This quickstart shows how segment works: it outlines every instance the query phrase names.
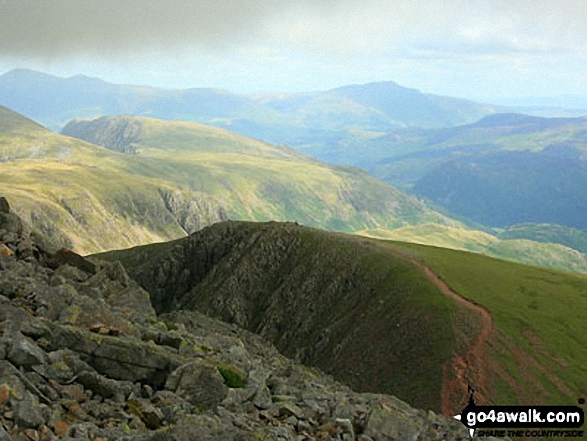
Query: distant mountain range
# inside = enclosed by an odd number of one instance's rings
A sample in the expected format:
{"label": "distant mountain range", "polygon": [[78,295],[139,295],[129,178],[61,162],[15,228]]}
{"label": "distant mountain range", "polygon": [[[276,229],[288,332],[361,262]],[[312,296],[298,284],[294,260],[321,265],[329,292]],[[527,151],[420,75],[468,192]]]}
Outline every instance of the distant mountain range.
{"label": "distant mountain range", "polygon": [[242,95],[215,89],[199,89],[169,90],[143,86],[117,85],[81,75],[63,78],[29,70],[17,69],[0,76],[0,104],[32,118],[53,130],[60,130],[69,119],[123,114],[152,117],[169,120],[182,120],[217,125],[245,135],[260,138],[271,142],[295,145],[306,140],[332,136],[332,132],[357,129],[362,130],[384,131],[405,127],[443,127],[472,122],[497,110],[495,106],[483,105],[470,101],[427,94],[389,82],[347,86],[323,92],[288,95]]}
{"label": "distant mountain range", "polygon": [[[347,86],[323,92],[289,95],[241,95],[214,89],[167,90],[138,86],[109,84],[98,79],[81,76],[62,78],[27,70],[14,70],[0,76],[0,101],[54,129],[61,128],[73,118],[90,118],[113,114],[142,115],[168,120],[183,120],[205,123],[280,145],[287,145],[328,163],[361,167],[377,178],[426,199],[447,217],[456,218],[478,230],[497,235],[491,228],[503,228],[521,224],[554,224],[560,226],[550,241],[570,246],[569,240],[561,241],[560,228],[587,228],[584,195],[587,176],[584,165],[587,125],[585,118],[544,118],[500,112],[508,109],[427,94],[389,82]],[[90,126],[79,121],[68,125],[63,133],[131,154],[144,140],[132,138],[132,132],[138,123],[129,119],[103,120]],[[345,221],[336,225],[313,219],[308,224],[347,231],[385,229],[374,234],[392,237],[387,230],[401,226],[394,222]],[[410,233],[410,237],[437,236],[438,230],[433,227]],[[175,143],[178,135],[165,132],[156,142]],[[472,243],[488,243],[481,234],[466,248],[478,250]],[[536,239],[526,227],[528,236],[516,236],[515,239]],[[577,234],[568,232],[566,238],[578,238]],[[305,222],[305,215],[293,215]],[[570,243],[573,248],[580,249],[582,245]],[[185,178],[182,186],[193,181]]]}

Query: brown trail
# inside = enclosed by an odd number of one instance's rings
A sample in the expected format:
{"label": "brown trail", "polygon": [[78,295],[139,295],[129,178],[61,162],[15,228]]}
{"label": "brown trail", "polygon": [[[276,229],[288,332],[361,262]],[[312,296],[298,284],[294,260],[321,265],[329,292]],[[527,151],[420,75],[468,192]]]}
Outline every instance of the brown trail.
{"label": "brown trail", "polygon": [[443,366],[443,375],[441,391],[441,412],[446,416],[453,416],[461,412],[468,399],[468,384],[475,389],[475,397],[477,404],[482,404],[487,402],[490,395],[490,385],[489,362],[486,345],[492,338],[494,331],[494,326],[491,313],[484,307],[459,295],[428,267],[419,262],[412,260],[414,264],[424,271],[427,278],[437,286],[442,293],[476,314],[480,319],[481,329],[471,345],[462,354],[455,354],[454,358]]}

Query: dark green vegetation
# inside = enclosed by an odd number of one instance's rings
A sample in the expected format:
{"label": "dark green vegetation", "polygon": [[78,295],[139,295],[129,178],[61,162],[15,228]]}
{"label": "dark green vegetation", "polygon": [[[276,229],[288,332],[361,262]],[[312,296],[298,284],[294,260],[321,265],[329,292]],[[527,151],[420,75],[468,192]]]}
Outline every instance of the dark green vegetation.
{"label": "dark green vegetation", "polygon": [[222,376],[224,380],[227,387],[232,388],[245,388],[245,383],[241,375],[233,369],[229,367],[223,366],[219,366],[218,369],[219,372]]}
{"label": "dark green vegetation", "polygon": [[453,351],[463,351],[463,338],[471,339],[479,330],[478,323],[439,291],[411,261],[419,261],[430,267],[459,294],[487,308],[493,317],[495,329],[487,347],[490,357],[488,364],[490,399],[492,403],[571,404],[587,392],[587,336],[582,332],[587,310],[587,276],[525,266],[465,252],[425,246],[355,237],[324,232],[290,224],[260,224],[228,222],[214,225],[183,239],[172,242],[107,253],[95,257],[120,260],[131,276],[150,292],[157,311],[194,309],[242,326],[269,339],[286,355],[322,369],[358,389],[386,391],[419,405],[438,408],[443,364],[452,359]]}
{"label": "dark green vegetation", "polygon": [[325,232],[292,224],[227,222],[214,225],[183,239],[163,244],[156,244],[95,256],[101,258],[120,259],[130,275],[151,293],[154,306],[159,313],[181,309],[196,309],[259,334],[272,342],[287,356],[322,369],[358,390],[388,392],[424,408],[439,409],[443,364],[450,359],[456,344],[451,323],[456,311],[452,301],[438,293],[437,289],[418,268],[398,256],[390,244],[365,238]]}
{"label": "dark green vegetation", "polygon": [[587,319],[587,276],[510,263],[479,255],[459,251],[394,242],[394,247],[404,249],[412,258],[426,263],[459,294],[484,306],[492,313],[496,329],[494,341],[490,345],[494,376],[493,402],[500,404],[522,402],[527,404],[542,403],[575,404],[578,397],[587,395],[587,335],[584,331],[584,325]]}
{"label": "dark green vegetation", "polygon": [[209,223],[228,218],[258,220],[289,220],[336,230],[351,231],[381,226],[392,228],[413,223],[435,222],[454,224],[458,223],[429,209],[423,203],[356,169],[327,166],[290,149],[272,146],[216,128],[188,123],[167,122],[145,118],[112,117],[99,120],[91,124],[73,123],[67,127],[80,129],[75,133],[109,147],[103,147],[48,131],[29,120],[4,108],[0,116],[6,129],[0,132],[0,150],[3,160],[0,181],[6,196],[19,199],[19,214],[28,222],[66,246],[83,253],[173,239],[194,231]]}

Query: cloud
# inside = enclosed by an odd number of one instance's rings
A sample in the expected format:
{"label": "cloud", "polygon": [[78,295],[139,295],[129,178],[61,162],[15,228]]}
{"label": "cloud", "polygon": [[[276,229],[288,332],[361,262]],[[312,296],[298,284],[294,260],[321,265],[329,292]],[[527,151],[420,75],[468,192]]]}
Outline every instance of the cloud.
{"label": "cloud", "polygon": [[310,52],[325,56],[342,58],[355,55],[411,54],[415,56],[434,52],[439,56],[469,54],[545,53],[556,51],[582,51],[587,35],[584,19],[587,14],[587,2],[580,0],[446,0],[440,1],[418,0],[372,0],[365,2],[350,0],[296,0],[286,2],[271,0],[0,0],[0,56],[39,59],[61,58],[81,56],[118,60],[137,54],[200,51],[221,53],[226,50],[265,47],[277,58],[288,51]]}
{"label": "cloud", "polygon": [[0,0],[0,53],[4,55],[32,57],[46,57],[80,55],[98,55],[106,58],[151,49],[174,49],[192,46],[213,47],[237,43],[243,39],[247,40],[262,32],[266,25],[266,19],[275,12],[277,3],[270,0],[241,1],[237,0],[45,0]]}

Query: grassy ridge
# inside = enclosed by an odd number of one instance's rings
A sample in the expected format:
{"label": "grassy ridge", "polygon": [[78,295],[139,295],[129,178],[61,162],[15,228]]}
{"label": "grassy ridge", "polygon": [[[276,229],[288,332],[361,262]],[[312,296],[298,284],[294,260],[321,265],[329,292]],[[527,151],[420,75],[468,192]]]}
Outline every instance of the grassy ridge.
{"label": "grassy ridge", "polygon": [[131,275],[150,292],[155,306],[160,312],[178,309],[196,309],[258,333],[272,342],[286,355],[323,370],[359,390],[391,393],[420,407],[439,410],[442,379],[442,366],[451,358],[457,344],[451,322],[459,313],[450,299],[440,294],[420,269],[401,258],[390,244],[352,235],[330,233],[293,224],[271,223],[227,222],[213,225],[188,237],[164,244],[156,244],[102,254],[94,257],[121,260]]}
{"label": "grassy ridge", "polygon": [[430,245],[446,248],[470,251],[510,261],[582,273],[587,273],[587,259],[583,251],[578,251],[568,246],[557,244],[555,240],[537,242],[532,240],[521,238],[514,238],[508,239],[506,235],[496,236],[480,231],[435,224],[425,224],[421,225],[401,227],[395,230],[377,229],[360,231],[358,234],[369,237]]}
{"label": "grassy ridge", "polygon": [[[121,260],[133,276],[158,299],[164,299],[161,308],[196,308],[262,334],[288,355],[321,368],[358,389],[387,391],[421,407],[438,408],[441,379],[440,367],[452,357],[455,350],[463,351],[479,330],[478,317],[472,316],[439,291],[410,260],[416,260],[431,268],[460,295],[487,308],[493,316],[495,331],[488,349],[490,357],[488,369],[492,377],[490,401],[497,404],[572,404],[587,392],[587,337],[583,331],[587,308],[587,276],[517,264],[463,251],[323,232],[294,225],[229,223],[217,225],[175,242],[107,253],[104,257]],[[163,262],[169,263],[162,272]]]}
{"label": "grassy ridge", "polygon": [[360,170],[327,166],[290,149],[269,145],[222,130],[190,123],[167,122],[148,118],[108,117],[92,122],[74,122],[65,127],[63,132],[86,139],[96,139],[95,131],[100,128],[103,134],[99,142],[108,147],[120,141],[116,130],[101,128],[106,120],[109,128],[130,122],[138,124],[139,132],[132,139],[132,146],[139,151],[139,155],[129,155],[126,165],[126,172],[149,177],[163,177],[178,186],[190,188],[208,195],[225,207],[232,218],[262,221],[274,219],[292,221],[296,220],[308,225],[353,232],[365,225],[401,225],[426,221],[445,223],[455,222],[429,209],[420,201],[376,180]]}
{"label": "grassy ridge", "polygon": [[170,123],[147,118],[109,118],[101,131],[87,131],[89,137],[106,145],[116,141],[118,147],[131,146],[139,154],[126,154],[51,132],[13,112],[3,108],[1,116],[4,131],[0,133],[1,184],[5,196],[12,200],[15,209],[24,219],[55,238],[58,245],[73,248],[81,254],[173,239],[220,219],[220,211],[233,219],[266,220],[288,220],[335,230],[350,231],[383,226],[387,228],[422,222],[457,223],[429,209],[420,201],[376,180],[360,170],[327,166],[287,148],[272,146],[219,129],[188,123]]}
{"label": "grassy ridge", "polygon": [[587,276],[511,263],[467,252],[395,242],[393,246],[429,266],[447,282],[459,294],[484,306],[492,313],[497,331],[495,340],[490,347],[495,366],[494,403],[556,404],[572,404],[587,393],[587,335],[583,331],[587,315]]}

